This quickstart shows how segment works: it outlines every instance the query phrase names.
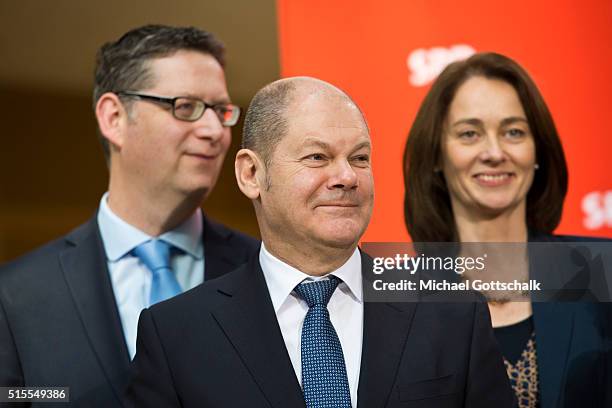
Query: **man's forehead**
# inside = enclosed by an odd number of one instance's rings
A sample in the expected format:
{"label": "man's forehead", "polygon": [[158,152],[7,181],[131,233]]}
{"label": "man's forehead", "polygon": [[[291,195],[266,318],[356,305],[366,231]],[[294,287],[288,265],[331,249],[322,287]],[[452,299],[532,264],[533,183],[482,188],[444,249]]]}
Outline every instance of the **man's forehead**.
{"label": "man's forehead", "polygon": [[216,99],[228,99],[224,70],[215,58],[210,54],[198,51],[188,50],[179,50],[170,54],[153,58],[147,60],[149,74],[152,86],[173,92],[174,96],[188,96],[202,98],[211,96],[202,93],[213,93]]}
{"label": "man's forehead", "polygon": [[[331,141],[324,137],[316,134],[307,135],[301,144],[301,146],[306,148],[311,147],[319,147],[326,150],[331,150],[339,144],[337,142]],[[351,146],[349,146],[352,150],[367,149],[371,149],[371,142],[368,136],[364,135],[351,141]]]}
{"label": "man's forehead", "polygon": [[360,117],[354,117],[349,121],[336,118],[332,114],[330,120],[322,120],[319,116],[300,115],[302,116],[290,118],[287,134],[281,140],[281,144],[284,141],[291,146],[290,150],[301,150],[314,147],[329,151],[338,149],[354,151],[364,148],[371,149],[371,142],[368,130]]}
{"label": "man's forehead", "polygon": [[317,114],[321,119],[325,118],[330,119],[337,118],[337,122],[338,126],[356,126],[350,124],[365,121],[360,110],[352,100],[344,94],[334,88],[332,89],[315,87],[301,90],[296,90],[287,108],[288,118],[290,122],[304,120]]}
{"label": "man's forehead", "polygon": [[327,83],[313,82],[302,82],[298,82],[292,98],[292,103],[296,108],[305,107],[312,105],[328,105],[347,108],[357,108],[353,102],[348,96],[338,89]]}
{"label": "man's forehead", "polygon": [[145,66],[155,73],[166,74],[184,75],[190,73],[197,73],[197,70],[205,69],[219,74],[224,76],[224,69],[215,58],[212,54],[191,50],[178,50],[171,53],[150,58],[144,62]]}
{"label": "man's forehead", "polygon": [[309,92],[296,95],[287,111],[288,133],[294,144],[300,138],[299,145],[309,145],[329,148],[339,146],[352,149],[358,144],[369,142],[369,131],[360,111],[348,97],[334,93]]}
{"label": "man's forehead", "polygon": [[287,112],[287,120],[289,129],[296,129],[303,133],[322,133],[338,131],[350,131],[368,134],[368,128],[359,110],[354,107],[335,104],[329,105],[322,104],[320,105],[307,105],[296,106],[296,108]]}

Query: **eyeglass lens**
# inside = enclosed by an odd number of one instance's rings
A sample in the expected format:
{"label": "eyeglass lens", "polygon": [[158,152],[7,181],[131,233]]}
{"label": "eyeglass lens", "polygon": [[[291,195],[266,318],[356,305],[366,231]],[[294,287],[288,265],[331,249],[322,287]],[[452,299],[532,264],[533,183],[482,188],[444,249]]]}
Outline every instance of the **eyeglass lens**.
{"label": "eyeglass lens", "polygon": [[[201,100],[188,98],[179,98],[175,100],[174,107],[174,115],[179,119],[191,121],[199,119],[203,114],[206,107],[205,103]],[[209,106],[217,115],[219,119],[224,126],[233,126],[237,121],[239,113],[238,107],[230,104],[220,104],[212,107]]]}

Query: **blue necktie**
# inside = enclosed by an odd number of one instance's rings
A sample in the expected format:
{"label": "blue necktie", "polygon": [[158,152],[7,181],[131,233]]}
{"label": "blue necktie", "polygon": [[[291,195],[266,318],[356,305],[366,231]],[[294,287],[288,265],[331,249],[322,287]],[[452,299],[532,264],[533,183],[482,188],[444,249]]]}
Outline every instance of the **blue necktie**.
{"label": "blue necktie", "polygon": [[339,282],[338,278],[331,276],[329,280],[325,280],[309,283],[302,283],[295,288],[295,292],[308,304],[309,308],[304,321],[302,330],[301,341],[302,384],[306,408],[351,408],[351,400],[344,358],[340,341],[330,319],[327,304]]}
{"label": "blue necktie", "polygon": [[161,240],[154,239],[146,242],[134,248],[133,252],[152,273],[152,279],[149,303],[149,306],[172,297],[182,292],[177,280],[171,268],[170,261],[170,251],[171,245]]}

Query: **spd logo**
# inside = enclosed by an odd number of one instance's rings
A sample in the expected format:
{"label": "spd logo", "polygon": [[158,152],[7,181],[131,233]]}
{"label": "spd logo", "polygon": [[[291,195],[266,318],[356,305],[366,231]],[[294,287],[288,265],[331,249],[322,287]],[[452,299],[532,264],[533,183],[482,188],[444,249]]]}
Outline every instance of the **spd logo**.
{"label": "spd logo", "polygon": [[476,52],[474,48],[468,45],[462,44],[458,44],[447,48],[443,47],[435,47],[428,49],[420,48],[413,51],[407,58],[407,66],[410,72],[410,84],[417,87],[426,85],[434,80],[447,65],[456,61],[466,59]]}
{"label": "spd logo", "polygon": [[583,220],[583,224],[586,229],[593,230],[607,227],[612,229],[612,190],[606,191],[596,191],[586,194],[583,199],[581,207],[585,215]]}

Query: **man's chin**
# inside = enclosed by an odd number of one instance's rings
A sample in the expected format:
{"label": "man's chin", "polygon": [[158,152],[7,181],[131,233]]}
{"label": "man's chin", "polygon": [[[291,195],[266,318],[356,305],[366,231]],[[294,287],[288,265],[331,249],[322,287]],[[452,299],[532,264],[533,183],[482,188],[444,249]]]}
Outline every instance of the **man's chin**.
{"label": "man's chin", "polygon": [[202,202],[207,198],[209,194],[212,190],[212,187],[207,183],[194,184],[189,184],[181,186],[178,190],[181,195],[187,198],[194,200],[198,200]]}
{"label": "man's chin", "polygon": [[329,231],[320,235],[320,241],[327,246],[340,249],[348,249],[356,247],[357,244],[363,233],[363,229],[359,228],[349,228],[351,229],[337,230]]}

